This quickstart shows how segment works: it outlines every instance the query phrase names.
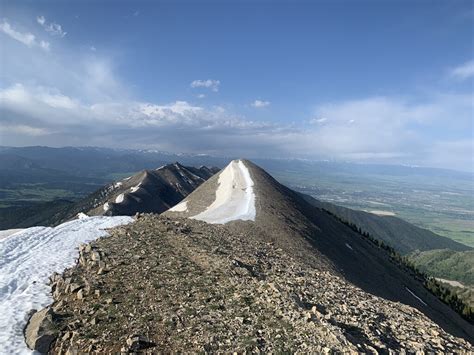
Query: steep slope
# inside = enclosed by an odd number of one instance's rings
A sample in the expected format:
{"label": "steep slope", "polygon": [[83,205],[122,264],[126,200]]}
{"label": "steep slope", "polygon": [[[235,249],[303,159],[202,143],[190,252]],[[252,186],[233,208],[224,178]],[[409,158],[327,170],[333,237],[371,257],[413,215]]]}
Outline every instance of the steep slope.
{"label": "steep slope", "polygon": [[[336,275],[340,275],[353,284],[372,294],[415,307],[453,334],[470,339],[474,338],[474,328],[428,291],[423,286],[415,277],[392,261],[388,254],[321,209],[310,204],[298,193],[280,184],[260,168],[248,161],[242,161],[249,172],[252,182],[252,190],[255,194],[255,204],[256,214],[254,223],[235,221],[229,223],[228,229],[239,231],[243,229],[254,232],[257,237],[273,242],[299,259],[303,259],[312,266],[329,270]],[[168,211],[166,215],[173,215],[198,219],[202,211],[209,211],[217,199],[224,172],[233,165],[229,165],[225,170],[210,179],[184,200],[180,205],[186,204],[186,209]],[[248,188],[237,183],[225,185],[237,189]]]}
{"label": "steep slope", "polygon": [[48,279],[55,272],[61,272],[67,267],[72,266],[77,255],[77,247],[81,244],[107,234],[106,229],[132,222],[133,218],[122,216],[114,217],[95,217],[71,221],[54,228],[44,227],[34,227],[21,230],[0,240],[0,354],[10,354],[29,353],[23,341],[23,331],[27,321],[26,317],[29,311],[48,305],[52,300]]}
{"label": "steep slope", "polygon": [[[473,248],[438,235],[428,230],[417,227],[401,219],[390,216],[380,216],[362,211],[353,210],[326,202],[322,202],[308,195],[301,195],[312,205],[329,211],[343,220],[358,227],[362,231],[392,247],[401,254],[406,256],[417,269],[431,276],[448,280],[461,282],[468,285],[473,284],[474,266]],[[467,304],[473,305],[472,296],[463,289],[449,287],[451,290]]]}
{"label": "steep slope", "polygon": [[[275,352],[325,353],[336,352],[388,353],[388,349],[398,352],[466,352],[474,350],[467,342],[448,334],[416,309],[369,294],[330,272],[312,267],[303,259],[298,259],[273,243],[265,242],[249,231],[233,232],[225,225],[210,224],[193,219],[168,218],[163,216],[141,215],[135,223],[111,232],[111,236],[92,243],[89,252],[84,247],[80,254],[80,263],[60,277],[56,277],[53,285],[55,301],[50,309],[57,315],[55,327],[60,330],[52,349],[54,353],[64,353],[68,350],[105,353],[148,351],[155,353],[182,352],[186,353]],[[109,271],[98,275],[99,266],[92,255],[99,255]],[[68,287],[71,283],[83,288],[80,297]]]}
{"label": "steep slope", "polygon": [[[262,351],[339,352],[346,350],[367,352],[410,351],[427,351],[467,352],[474,350],[464,339],[473,340],[473,327],[425,289],[416,278],[400,266],[383,250],[323,210],[311,205],[299,194],[280,184],[263,170],[246,160],[237,160],[202,184],[179,204],[161,215],[139,215],[135,223],[111,232],[111,237],[101,239],[81,251],[78,264],[53,281],[54,302],[51,306],[53,329],[60,329],[53,347],[54,352],[76,351],[125,352],[149,348],[153,351]],[[71,282],[80,288],[71,290]]]}
{"label": "steep slope", "polygon": [[451,239],[438,235],[428,230],[417,227],[399,218],[391,216],[380,216],[362,211],[354,210],[326,202],[320,201],[308,195],[302,195],[309,203],[319,208],[328,210],[342,219],[359,227],[364,231],[381,240],[394,248],[400,253],[404,255],[408,254],[417,250],[421,251],[425,251],[437,249],[449,249],[455,251],[462,251],[473,250],[469,246],[456,242]]}
{"label": "steep slope", "polygon": [[66,214],[56,221],[56,225],[74,217],[86,215],[90,216],[105,215],[109,216],[118,215],[133,215],[138,212],[160,213],[175,205],[216,172],[218,168],[199,167],[201,168],[185,167],[178,163],[166,165],[154,170],[145,170],[123,180],[109,184],[68,208]]}
{"label": "steep slope", "polygon": [[36,226],[50,226],[65,218],[69,214],[69,210],[74,204],[74,202],[67,200],[61,200],[63,199],[40,203],[30,206],[14,207],[0,208],[0,230],[15,228],[26,228]]}

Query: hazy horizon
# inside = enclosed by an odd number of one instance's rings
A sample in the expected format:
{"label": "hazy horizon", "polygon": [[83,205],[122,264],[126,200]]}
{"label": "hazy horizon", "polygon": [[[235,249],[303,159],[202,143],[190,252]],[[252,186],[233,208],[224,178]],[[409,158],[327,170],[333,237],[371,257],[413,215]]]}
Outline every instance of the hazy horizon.
{"label": "hazy horizon", "polygon": [[388,166],[414,168],[427,169],[444,170],[459,173],[466,173],[474,175],[474,171],[420,165],[416,165],[400,163],[381,162],[353,160],[345,160],[334,158],[321,159],[311,158],[288,157],[270,156],[251,156],[229,155],[225,155],[202,153],[162,150],[151,148],[129,148],[125,147],[121,148],[114,147],[100,146],[54,146],[40,145],[18,146],[8,146],[0,145],[0,148],[33,148],[38,147],[42,148],[63,149],[73,148],[76,149],[109,149],[119,151],[147,151],[172,155],[207,156],[212,158],[229,159],[267,160],[293,160],[313,162],[321,162],[345,164],[355,164],[368,166],[372,165],[377,166]]}

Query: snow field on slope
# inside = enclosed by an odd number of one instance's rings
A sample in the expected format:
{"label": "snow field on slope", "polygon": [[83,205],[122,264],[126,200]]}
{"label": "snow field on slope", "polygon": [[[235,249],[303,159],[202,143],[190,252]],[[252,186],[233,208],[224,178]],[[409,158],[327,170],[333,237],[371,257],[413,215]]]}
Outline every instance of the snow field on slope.
{"label": "snow field on slope", "polygon": [[178,212],[183,212],[187,211],[187,201],[184,201],[180,203],[169,209],[169,211]]}
{"label": "snow field on slope", "polygon": [[122,193],[116,197],[115,202],[116,203],[122,203],[124,200],[124,194]]}
{"label": "snow field on slope", "polygon": [[252,180],[248,169],[241,160],[234,160],[220,173],[218,181],[218,187],[216,191],[216,199],[206,210],[190,218],[204,221],[213,224],[222,224],[236,220],[255,220],[256,213],[255,204],[255,195],[253,189],[254,184]]}
{"label": "snow field on slope", "polygon": [[34,227],[25,229],[0,241],[0,354],[29,354],[33,353],[25,345],[23,335],[23,329],[26,324],[28,312],[32,309],[40,309],[48,305],[53,301],[48,284],[48,278],[55,272],[62,273],[66,268],[74,265],[75,260],[78,256],[78,246],[82,243],[86,243],[106,235],[105,229],[127,224],[133,221],[132,217],[124,216],[109,217],[99,216],[79,219],[65,223],[53,228],[47,227]]}
{"label": "snow field on slope", "polygon": [[11,235],[19,232],[23,230],[21,227],[20,229],[16,229],[0,230],[0,240],[6,238]]}

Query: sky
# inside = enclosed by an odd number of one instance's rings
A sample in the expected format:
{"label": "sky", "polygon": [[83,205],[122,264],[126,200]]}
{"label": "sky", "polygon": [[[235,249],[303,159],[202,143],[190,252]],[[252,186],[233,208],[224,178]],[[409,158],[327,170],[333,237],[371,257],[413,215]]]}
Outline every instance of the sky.
{"label": "sky", "polygon": [[397,1],[227,1],[45,1],[3,0],[0,5],[0,145],[91,146],[144,149],[243,157],[286,157],[429,166],[474,171],[474,3],[470,1],[403,0]]}

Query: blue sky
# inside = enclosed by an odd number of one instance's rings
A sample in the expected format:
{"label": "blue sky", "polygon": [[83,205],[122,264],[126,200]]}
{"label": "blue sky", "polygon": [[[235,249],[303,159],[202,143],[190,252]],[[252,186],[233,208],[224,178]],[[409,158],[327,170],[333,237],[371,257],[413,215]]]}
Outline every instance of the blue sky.
{"label": "blue sky", "polygon": [[0,145],[85,145],[155,149],[252,157],[271,156],[411,164],[473,170],[473,147],[474,9],[471,1],[120,1],[2,1],[0,16],[0,99]]}

